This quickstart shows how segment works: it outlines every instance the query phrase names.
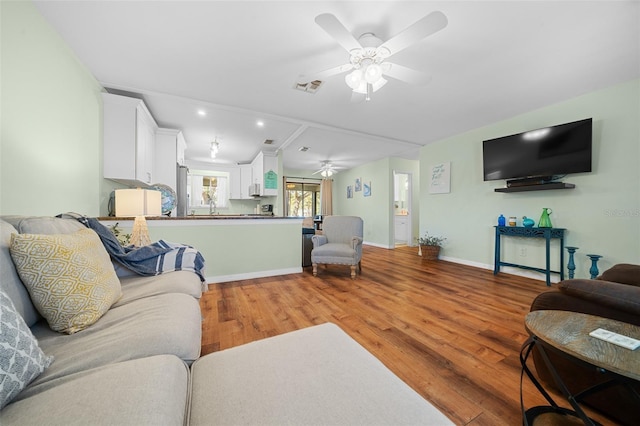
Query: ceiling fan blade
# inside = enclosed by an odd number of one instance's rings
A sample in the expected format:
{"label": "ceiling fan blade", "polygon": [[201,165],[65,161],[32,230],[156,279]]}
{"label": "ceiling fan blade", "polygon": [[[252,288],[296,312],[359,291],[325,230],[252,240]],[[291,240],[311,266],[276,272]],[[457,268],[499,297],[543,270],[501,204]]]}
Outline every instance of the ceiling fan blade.
{"label": "ceiling fan blade", "polygon": [[441,30],[447,26],[448,20],[446,16],[441,12],[435,11],[424,17],[384,43],[377,49],[381,50],[386,49],[389,53],[386,57],[393,55],[428,36],[433,34]]}
{"label": "ceiling fan blade", "polygon": [[298,81],[300,83],[308,83],[317,80],[324,80],[329,77],[351,70],[353,67],[353,65],[349,63],[350,64],[345,64],[325,70],[317,72],[312,74],[304,75],[299,76]]}
{"label": "ceiling fan blade", "polygon": [[356,39],[334,15],[327,13],[316,16],[315,22],[326,32],[332,37],[344,48],[349,52],[354,49],[358,49],[362,47]]}
{"label": "ceiling fan blade", "polygon": [[385,62],[383,68],[383,74],[387,76],[410,84],[419,86],[428,84],[433,79],[431,75],[400,65],[393,63]]}

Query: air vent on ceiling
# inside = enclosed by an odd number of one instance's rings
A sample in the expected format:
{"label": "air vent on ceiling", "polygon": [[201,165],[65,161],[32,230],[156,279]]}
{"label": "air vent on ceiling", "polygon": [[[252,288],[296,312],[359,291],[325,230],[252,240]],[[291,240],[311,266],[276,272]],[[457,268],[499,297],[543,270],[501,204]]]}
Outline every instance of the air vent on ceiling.
{"label": "air vent on ceiling", "polygon": [[272,145],[274,141],[275,140],[270,139],[265,139],[264,144],[267,145]]}
{"label": "air vent on ceiling", "polygon": [[294,89],[302,91],[309,93],[315,93],[320,87],[323,83],[323,81],[319,80],[314,80],[314,81],[306,83],[297,83],[294,85]]}

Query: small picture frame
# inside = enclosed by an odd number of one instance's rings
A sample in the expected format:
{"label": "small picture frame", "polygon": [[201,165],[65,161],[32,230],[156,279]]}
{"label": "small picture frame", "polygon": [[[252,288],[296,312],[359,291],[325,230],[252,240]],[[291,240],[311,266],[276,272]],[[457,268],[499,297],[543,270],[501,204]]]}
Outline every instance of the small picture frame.
{"label": "small picture frame", "polygon": [[350,185],[346,187],[347,193],[347,198],[353,198],[353,187],[354,186]]}
{"label": "small picture frame", "polygon": [[355,192],[359,192],[362,191],[362,179],[360,178],[356,178],[355,181]]}
{"label": "small picture frame", "polygon": [[364,197],[368,197],[371,196],[371,182],[367,182],[369,183],[364,183],[364,191],[363,193]]}

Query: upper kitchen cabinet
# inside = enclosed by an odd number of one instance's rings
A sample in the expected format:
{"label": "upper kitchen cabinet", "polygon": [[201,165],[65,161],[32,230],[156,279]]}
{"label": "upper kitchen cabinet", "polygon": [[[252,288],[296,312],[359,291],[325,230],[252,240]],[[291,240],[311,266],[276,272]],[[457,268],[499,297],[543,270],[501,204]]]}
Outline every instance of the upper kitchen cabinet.
{"label": "upper kitchen cabinet", "polygon": [[184,165],[184,159],[186,147],[186,142],[182,133],[180,130],[162,128],[158,128],[155,134],[153,178],[154,183],[165,184],[177,191],[177,165]]}
{"label": "upper kitchen cabinet", "polygon": [[103,99],[104,123],[104,177],[129,186],[146,186],[153,183],[154,159],[154,144],[156,131],[158,127],[142,100],[133,98],[106,93],[102,93]]}
{"label": "upper kitchen cabinet", "polygon": [[251,164],[242,164],[230,170],[230,199],[254,199],[249,192],[249,186],[253,183],[252,178],[252,168]]}
{"label": "upper kitchen cabinet", "polygon": [[278,159],[277,154],[268,152],[260,152],[256,157],[251,164],[253,180],[252,184],[259,184],[259,196],[277,196],[278,192]]}

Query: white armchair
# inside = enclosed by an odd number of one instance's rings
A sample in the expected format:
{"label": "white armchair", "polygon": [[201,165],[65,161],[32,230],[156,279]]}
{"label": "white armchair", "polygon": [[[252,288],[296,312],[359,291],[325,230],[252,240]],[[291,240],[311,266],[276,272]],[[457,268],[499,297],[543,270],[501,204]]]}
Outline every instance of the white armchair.
{"label": "white armchair", "polygon": [[313,247],[311,254],[311,260],[313,268],[313,275],[317,276],[317,264],[330,264],[349,265],[351,268],[351,277],[356,278],[356,265],[360,271],[361,266],[363,235],[363,221],[360,217],[352,216],[326,216],[323,221],[323,235],[315,235],[312,237]]}

